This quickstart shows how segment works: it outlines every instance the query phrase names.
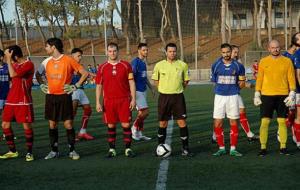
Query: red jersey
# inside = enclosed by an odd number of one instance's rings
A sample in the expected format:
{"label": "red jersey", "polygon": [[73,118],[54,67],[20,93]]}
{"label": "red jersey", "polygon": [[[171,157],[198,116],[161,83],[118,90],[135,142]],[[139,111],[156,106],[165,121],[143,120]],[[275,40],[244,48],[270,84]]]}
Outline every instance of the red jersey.
{"label": "red jersey", "polygon": [[34,64],[30,61],[29,60],[20,64],[16,63],[13,64],[14,71],[18,74],[14,77],[12,77],[12,84],[7,97],[6,104],[9,105],[27,105],[32,104],[32,98],[31,93],[32,81],[34,73]]}
{"label": "red jersey", "polygon": [[108,62],[106,62],[99,66],[97,73],[96,80],[96,84],[101,84],[103,87],[103,98],[108,99],[130,97],[130,93],[129,80],[133,80],[133,75],[131,66],[128,62],[121,60],[116,64],[114,65]]}
{"label": "red jersey", "polygon": [[256,79],[257,78],[258,68],[258,63],[256,63],[252,65],[253,74],[253,78]]}

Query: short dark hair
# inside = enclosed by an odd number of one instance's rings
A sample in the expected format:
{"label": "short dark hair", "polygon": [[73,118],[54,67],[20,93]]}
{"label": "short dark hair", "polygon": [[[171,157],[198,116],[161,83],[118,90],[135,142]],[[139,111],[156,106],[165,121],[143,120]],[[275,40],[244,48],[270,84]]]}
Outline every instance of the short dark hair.
{"label": "short dark hair", "polygon": [[227,43],[223,43],[222,45],[221,43],[221,49],[226,48],[230,48],[228,49],[232,50],[232,46],[231,45]]}
{"label": "short dark hair", "polygon": [[83,54],[83,51],[79,48],[74,48],[71,50],[71,54],[73,54],[79,52],[81,54]]}
{"label": "short dark hair", "polygon": [[57,38],[53,37],[55,38],[50,38],[45,42],[51,46],[55,46],[56,49],[61,53],[63,53],[64,52],[63,47],[63,43],[61,39]]}
{"label": "short dark hair", "polygon": [[173,47],[177,49],[177,47],[175,43],[168,43],[165,48],[165,51],[167,51],[169,47]]}
{"label": "short dark hair", "polygon": [[4,51],[0,49],[0,57],[4,57]]}
{"label": "short dark hair", "polygon": [[138,49],[141,49],[143,47],[147,47],[147,43],[139,43],[138,45]]}
{"label": "short dark hair", "polygon": [[9,46],[7,49],[9,50],[9,52],[13,51],[12,55],[12,59],[13,61],[17,61],[15,57],[21,58],[23,57],[23,53],[21,48],[17,45],[11,45],[13,46]]}
{"label": "short dark hair", "polygon": [[234,48],[239,49],[239,46],[235,45],[231,45],[231,49],[236,49]]}
{"label": "short dark hair", "polygon": [[117,50],[119,50],[118,44],[113,42],[110,42],[107,46],[107,50],[109,46],[110,47],[116,47]]}
{"label": "short dark hair", "polygon": [[298,32],[294,34],[293,35],[291,39],[291,44],[296,46],[299,47],[300,47],[300,44],[297,44],[297,40],[299,40],[297,37],[298,34],[300,34],[300,32]]}

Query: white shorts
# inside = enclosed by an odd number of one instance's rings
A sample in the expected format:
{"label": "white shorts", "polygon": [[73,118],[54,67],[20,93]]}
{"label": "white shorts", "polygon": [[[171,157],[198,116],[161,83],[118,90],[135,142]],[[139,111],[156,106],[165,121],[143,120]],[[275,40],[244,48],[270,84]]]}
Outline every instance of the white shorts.
{"label": "white shorts", "polygon": [[136,91],[136,109],[139,110],[143,109],[148,108],[148,105],[146,99],[147,95],[147,91],[144,92]]}
{"label": "white shorts", "polygon": [[299,107],[300,107],[300,93],[296,93],[296,106]]}
{"label": "white shorts", "polygon": [[3,108],[5,104],[6,100],[0,100],[0,109],[4,109]]}
{"label": "white shorts", "polygon": [[90,104],[89,100],[85,93],[82,89],[78,89],[72,93],[72,100],[75,101],[73,100],[78,100],[82,106],[83,105]]}
{"label": "white shorts", "polygon": [[238,97],[239,107],[240,109],[245,108],[242,98],[239,94]]}
{"label": "white shorts", "polygon": [[225,113],[228,119],[239,119],[239,95],[224,96],[220,95],[215,95],[214,103],[214,107],[213,118],[216,119],[221,119],[225,118]]}

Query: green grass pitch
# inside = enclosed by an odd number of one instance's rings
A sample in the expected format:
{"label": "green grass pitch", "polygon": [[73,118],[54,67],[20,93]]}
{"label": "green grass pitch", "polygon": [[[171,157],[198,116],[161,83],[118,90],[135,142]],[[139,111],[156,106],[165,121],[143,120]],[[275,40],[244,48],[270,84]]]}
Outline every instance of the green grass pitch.
{"label": "green grass pitch", "polygon": [[[148,142],[133,142],[132,148],[137,154],[137,158],[125,158],[124,153],[124,148],[122,140],[122,131],[118,125],[117,144],[117,157],[113,159],[105,158],[108,148],[106,140],[106,128],[102,122],[102,115],[95,112],[95,100],[94,89],[87,89],[86,92],[90,99],[93,109],[93,113],[89,122],[88,131],[97,138],[93,141],[81,141],[76,144],[76,150],[81,154],[81,159],[77,161],[70,160],[67,155],[68,151],[66,133],[60,122],[59,129],[59,150],[62,157],[52,160],[43,160],[44,156],[49,152],[48,123],[44,118],[44,95],[38,90],[33,91],[35,117],[34,130],[34,149],[35,161],[29,163],[25,162],[25,141],[21,125],[13,124],[13,128],[17,137],[16,144],[20,155],[18,159],[0,160],[0,190],[19,189],[28,189],[32,190],[39,189],[126,189],[130,190],[141,189],[155,189],[159,166],[161,159],[154,157],[154,151],[156,147],[157,117],[157,111],[156,100],[149,94],[148,98],[151,114],[145,122],[145,135],[155,138]],[[211,85],[202,85],[198,86],[189,86],[185,92],[188,114],[188,123],[190,135],[190,142],[191,150],[197,154],[192,158],[184,158],[180,156],[180,149],[181,145],[178,128],[175,124],[172,141],[172,155],[170,159],[167,180],[167,189],[296,189],[300,182],[299,178],[300,168],[300,154],[293,143],[289,134],[288,148],[294,154],[290,156],[283,156],[279,154],[279,147],[276,137],[277,126],[275,122],[271,123],[269,133],[268,149],[269,153],[264,159],[257,156],[259,149],[259,142],[249,144],[245,134],[240,127],[238,150],[245,155],[240,158],[235,158],[228,155],[216,158],[211,155],[217,150],[217,146],[211,143],[213,99],[213,90]],[[252,130],[257,134],[259,126],[259,108],[254,107],[252,102],[253,91],[245,88],[242,92]],[[229,125],[225,120],[225,142],[228,150],[229,146]],[[74,124],[76,130],[78,131],[82,112],[79,108]],[[0,140],[0,154],[6,153],[7,149],[6,143]]]}

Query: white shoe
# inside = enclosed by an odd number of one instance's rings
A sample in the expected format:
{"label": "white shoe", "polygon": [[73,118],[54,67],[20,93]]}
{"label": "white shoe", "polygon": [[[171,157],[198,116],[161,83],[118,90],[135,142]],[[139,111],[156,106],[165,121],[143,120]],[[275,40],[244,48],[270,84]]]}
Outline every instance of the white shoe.
{"label": "white shoe", "polygon": [[152,139],[151,138],[143,135],[142,132],[143,131],[138,131],[138,132],[140,139],[141,140],[147,141]]}
{"label": "white shoe", "polygon": [[53,151],[49,152],[49,153],[44,159],[46,160],[56,158],[60,157],[59,156],[59,152],[56,152]]}
{"label": "white shoe", "polygon": [[132,132],[132,139],[133,139],[137,141],[139,141],[140,140],[140,136],[139,131],[137,131],[135,126],[132,126],[131,130]]}
{"label": "white shoe", "polygon": [[80,157],[78,153],[77,152],[76,153],[74,149],[73,151],[69,153],[69,157],[73,160],[77,160],[81,158]]}

